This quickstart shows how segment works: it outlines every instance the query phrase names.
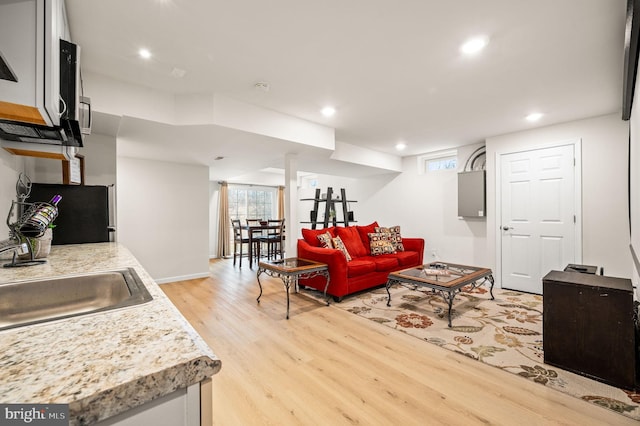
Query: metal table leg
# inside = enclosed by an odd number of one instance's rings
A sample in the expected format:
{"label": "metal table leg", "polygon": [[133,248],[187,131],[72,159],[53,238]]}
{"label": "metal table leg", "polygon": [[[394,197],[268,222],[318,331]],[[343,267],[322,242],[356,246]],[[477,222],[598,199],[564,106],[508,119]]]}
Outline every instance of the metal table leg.
{"label": "metal table leg", "polygon": [[390,305],[391,297],[390,288],[393,283],[393,280],[388,280],[386,284],[386,290],[388,294],[388,298],[387,305],[388,307],[392,306]]}
{"label": "metal table leg", "polygon": [[259,286],[260,292],[257,298],[257,302],[260,303],[260,299],[262,295],[263,289],[262,291],[262,287],[259,276],[260,278],[261,273],[265,272],[265,269],[261,268],[259,268],[257,272],[257,279]]}
{"label": "metal table leg", "polygon": [[327,291],[329,286],[330,280],[330,276],[327,270],[322,274],[325,276],[326,280],[326,284],[324,290],[324,295],[326,299],[326,303],[328,307],[330,303],[330,296],[327,296]]}
{"label": "metal table leg", "polygon": [[484,278],[489,280],[491,284],[490,289],[491,300],[495,300],[493,293],[494,282],[494,278],[492,274],[491,274]]}
{"label": "metal table leg", "polygon": [[291,276],[286,275],[288,276],[281,276],[281,278],[284,284],[286,290],[287,302],[287,306],[286,317],[287,321],[289,319],[290,301],[290,296],[289,292],[290,286]]}
{"label": "metal table leg", "polygon": [[272,277],[282,280],[284,286],[287,294],[287,306],[286,319],[289,319],[290,305],[290,290],[293,285],[294,287],[294,291],[298,293],[298,282],[300,278],[312,278],[318,275],[322,275],[326,278],[326,282],[324,290],[324,294],[327,306],[329,305],[330,296],[327,296],[327,293],[330,281],[330,276],[327,268],[320,270],[316,270],[309,272],[279,273],[279,272],[268,268],[270,267],[259,266],[256,275],[260,291],[256,301],[260,304],[260,299],[262,295],[263,291],[260,279],[260,276],[263,272]]}
{"label": "metal table leg", "polygon": [[452,305],[456,294],[456,290],[452,290],[454,291],[441,291],[441,294],[444,299],[448,304],[448,327],[450,328],[452,327],[451,316]]}

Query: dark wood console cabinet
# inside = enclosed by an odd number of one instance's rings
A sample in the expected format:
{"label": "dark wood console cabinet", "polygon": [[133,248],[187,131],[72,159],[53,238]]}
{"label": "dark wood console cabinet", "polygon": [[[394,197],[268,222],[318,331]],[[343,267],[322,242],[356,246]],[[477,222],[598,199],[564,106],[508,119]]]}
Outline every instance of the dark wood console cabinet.
{"label": "dark wood console cabinet", "polygon": [[618,387],[633,390],[636,384],[635,334],[633,314],[633,288],[630,280],[575,272],[550,271],[543,279],[543,346],[545,363]]}

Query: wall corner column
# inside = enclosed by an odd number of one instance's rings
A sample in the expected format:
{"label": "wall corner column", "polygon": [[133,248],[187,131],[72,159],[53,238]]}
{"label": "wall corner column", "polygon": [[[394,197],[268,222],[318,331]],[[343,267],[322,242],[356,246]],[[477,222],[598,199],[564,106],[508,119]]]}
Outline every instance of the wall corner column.
{"label": "wall corner column", "polygon": [[297,257],[297,242],[300,227],[297,215],[298,191],[297,173],[298,159],[296,154],[285,154],[285,219],[286,233],[287,237],[285,241],[285,249],[286,257]]}

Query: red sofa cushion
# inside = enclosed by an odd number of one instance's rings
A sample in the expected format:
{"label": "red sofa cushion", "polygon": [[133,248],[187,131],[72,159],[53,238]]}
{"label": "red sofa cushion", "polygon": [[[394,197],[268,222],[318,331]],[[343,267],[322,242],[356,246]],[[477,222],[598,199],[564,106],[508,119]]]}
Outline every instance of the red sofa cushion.
{"label": "red sofa cushion", "polygon": [[376,271],[376,264],[371,258],[367,257],[364,257],[355,259],[347,263],[347,277],[353,277],[358,276],[372,272]]}
{"label": "red sofa cushion", "polygon": [[412,251],[404,251],[393,254],[394,258],[398,260],[400,265],[406,265],[411,266],[416,265],[421,263],[418,252]]}
{"label": "red sofa cushion", "polygon": [[388,271],[398,267],[399,266],[399,262],[395,254],[393,255],[380,255],[372,257],[376,265],[376,271]]}
{"label": "red sofa cushion", "polygon": [[332,237],[336,237],[335,231],[335,227],[329,227],[331,228],[316,229],[316,230],[304,228],[301,230],[303,238],[308,244],[314,247],[319,247],[321,246],[320,242],[317,237],[319,235],[328,232],[330,233]]}
{"label": "red sofa cushion", "polygon": [[368,234],[375,232],[375,228],[379,226],[376,220],[369,225],[360,226],[356,226],[359,235],[362,242],[366,249],[367,255],[371,255],[370,248],[370,244]]}
{"label": "red sofa cushion", "polygon": [[368,255],[367,254],[367,250],[362,241],[359,234],[357,229],[354,227],[337,227],[336,230],[337,236],[339,236],[343,242],[352,258],[356,258]]}

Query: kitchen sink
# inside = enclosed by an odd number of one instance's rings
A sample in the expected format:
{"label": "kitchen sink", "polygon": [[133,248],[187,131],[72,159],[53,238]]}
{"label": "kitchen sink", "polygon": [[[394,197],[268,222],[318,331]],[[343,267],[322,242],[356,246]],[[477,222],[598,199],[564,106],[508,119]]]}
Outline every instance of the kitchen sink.
{"label": "kitchen sink", "polygon": [[152,297],[133,268],[121,270],[68,276],[0,284],[0,330],[28,325],[65,318],[135,305],[151,301]]}

